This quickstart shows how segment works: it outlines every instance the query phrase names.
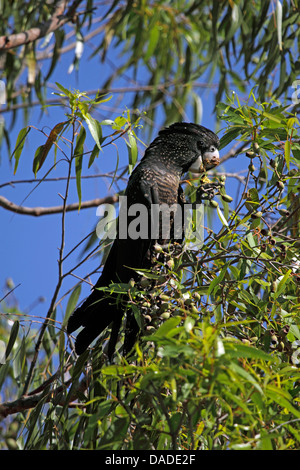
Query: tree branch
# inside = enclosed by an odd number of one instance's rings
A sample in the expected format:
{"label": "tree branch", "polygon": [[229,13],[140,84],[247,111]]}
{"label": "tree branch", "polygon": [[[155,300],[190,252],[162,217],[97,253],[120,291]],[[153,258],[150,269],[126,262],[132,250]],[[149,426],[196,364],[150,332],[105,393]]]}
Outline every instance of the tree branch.
{"label": "tree branch", "polygon": [[[34,208],[20,206],[10,201],[3,196],[0,196],[0,206],[7,210],[24,215],[37,216],[50,215],[60,213],[62,213],[64,209],[64,206],[42,207],[32,207]],[[96,207],[103,204],[113,204],[118,202],[118,195],[114,195],[101,198],[97,198],[92,200],[86,201],[81,202],[81,209]],[[79,209],[79,203],[68,204],[65,208],[66,212],[74,211]]]}
{"label": "tree branch", "polygon": [[[37,389],[29,394],[23,395],[19,398],[11,402],[5,402],[0,405],[0,420],[8,416],[16,413],[23,412],[29,409],[36,407],[39,402],[45,397],[45,403],[47,403],[51,400],[57,400],[60,394],[62,395],[61,399],[58,404],[64,405],[64,392],[69,384],[70,383],[65,383],[53,390],[49,390],[47,394],[45,394],[46,387],[57,378],[56,374],[49,379]],[[71,397],[69,397],[69,402],[68,406],[72,406],[71,402],[77,399],[87,388],[89,381],[89,377],[84,377],[78,385],[74,391]]]}
{"label": "tree branch", "polygon": [[0,50],[6,50],[18,47],[22,45],[30,43],[35,41],[40,38],[45,36],[51,32],[55,31],[73,18],[77,8],[82,0],[75,0],[68,10],[64,16],[63,14],[67,6],[68,0],[63,0],[59,2],[55,12],[53,16],[46,22],[23,32],[0,37]]}

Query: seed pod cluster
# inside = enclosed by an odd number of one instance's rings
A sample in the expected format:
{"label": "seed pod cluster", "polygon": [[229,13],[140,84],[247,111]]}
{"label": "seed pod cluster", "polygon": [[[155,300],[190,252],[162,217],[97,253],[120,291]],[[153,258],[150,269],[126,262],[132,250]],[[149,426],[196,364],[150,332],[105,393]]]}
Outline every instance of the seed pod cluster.
{"label": "seed pod cluster", "polygon": [[279,332],[277,332],[273,329],[269,329],[270,341],[270,349],[279,351],[280,352],[284,352],[288,354],[289,355],[291,355],[291,343],[287,340],[287,335],[289,331],[289,325],[285,325]]}
{"label": "seed pod cluster", "polygon": [[162,293],[158,295],[156,291],[152,290],[144,301],[139,304],[140,309],[142,313],[145,324],[145,329],[148,333],[152,333],[160,324],[163,321],[171,317],[175,307],[171,300],[175,299],[169,295]]}

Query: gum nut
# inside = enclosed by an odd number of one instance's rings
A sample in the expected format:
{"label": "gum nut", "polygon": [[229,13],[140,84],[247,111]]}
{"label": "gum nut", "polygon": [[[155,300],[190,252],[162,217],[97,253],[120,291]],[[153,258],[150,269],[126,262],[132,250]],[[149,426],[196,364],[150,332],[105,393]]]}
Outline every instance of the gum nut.
{"label": "gum nut", "polygon": [[170,300],[169,296],[166,295],[166,294],[162,294],[159,296],[161,300],[169,302],[168,301]]}
{"label": "gum nut", "polygon": [[174,261],[175,260],[171,259],[167,261],[167,265],[169,269],[173,269],[174,265]]}
{"label": "gum nut", "polygon": [[289,211],[284,209],[280,209],[279,212],[280,215],[282,216],[286,216],[290,215],[290,212]]}
{"label": "gum nut", "polygon": [[277,181],[277,183],[276,184],[279,189],[283,190],[285,186],[283,182],[281,181]]}
{"label": "gum nut", "polygon": [[244,344],[249,345],[250,345],[250,341],[247,339],[243,338],[242,341]]}
{"label": "gum nut", "polygon": [[170,317],[171,313],[168,309],[167,311],[166,311],[161,314],[161,318],[164,319],[168,319]]}
{"label": "gum nut", "polygon": [[276,336],[274,335],[272,335],[271,338],[271,343],[273,344],[277,344],[278,342],[278,340]]}
{"label": "gum nut", "polygon": [[153,246],[154,251],[157,253],[159,253],[163,251],[163,250],[162,246],[157,243]]}
{"label": "gum nut", "polygon": [[233,200],[234,199],[230,196],[226,194],[222,195],[221,194],[222,199],[227,202],[232,202]]}
{"label": "gum nut", "polygon": [[198,310],[196,306],[193,304],[191,307],[191,309],[192,313],[197,314],[198,314]]}
{"label": "gum nut", "polygon": [[251,218],[261,218],[263,215],[264,214],[260,211],[256,212],[251,214]]}
{"label": "gum nut", "polygon": [[214,208],[217,208],[219,205],[217,201],[213,200],[210,201],[210,206]]}

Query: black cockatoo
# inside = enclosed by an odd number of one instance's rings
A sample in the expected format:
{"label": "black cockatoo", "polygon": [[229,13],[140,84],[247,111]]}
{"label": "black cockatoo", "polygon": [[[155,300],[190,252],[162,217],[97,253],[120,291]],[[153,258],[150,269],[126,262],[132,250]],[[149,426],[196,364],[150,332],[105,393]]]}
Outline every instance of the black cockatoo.
{"label": "black cockatoo", "polygon": [[[91,294],[73,313],[68,321],[67,330],[69,334],[82,327],[76,339],[75,346],[76,354],[82,354],[97,336],[107,327],[111,324],[111,333],[108,348],[108,355],[110,359],[114,352],[124,312],[124,306],[116,301],[116,294],[109,295],[97,288],[107,286],[113,283],[128,283],[132,278],[136,280],[140,277],[133,269],[149,269],[153,260],[152,254],[153,246],[158,243],[162,245],[174,241],[174,234],[172,225],[174,221],[174,213],[170,220],[170,226],[169,239],[162,238],[162,226],[157,238],[152,238],[150,232],[151,222],[150,218],[151,206],[165,204],[172,206],[177,204],[182,207],[184,203],[184,196],[180,181],[184,173],[190,170],[197,173],[201,173],[214,167],[219,163],[219,138],[214,132],[202,126],[193,123],[177,122],[160,131],[157,137],[146,150],[143,157],[130,176],[125,194],[127,199],[127,208],[128,214],[133,204],[141,204],[147,208],[149,216],[148,236],[141,238],[130,237],[122,238],[117,234],[105,263],[101,276],[95,285]],[[124,343],[124,354],[128,353],[133,346],[139,329],[132,313],[127,318],[126,332]],[[183,231],[177,238],[180,243],[184,236]],[[127,217],[128,225],[132,219],[132,215]]]}

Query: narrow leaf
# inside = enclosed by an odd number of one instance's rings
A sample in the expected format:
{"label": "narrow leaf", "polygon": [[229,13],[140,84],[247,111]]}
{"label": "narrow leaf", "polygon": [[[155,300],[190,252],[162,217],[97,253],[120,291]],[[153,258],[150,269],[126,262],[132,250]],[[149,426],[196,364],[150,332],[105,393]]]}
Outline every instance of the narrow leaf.
{"label": "narrow leaf", "polygon": [[161,337],[168,336],[171,330],[177,327],[181,321],[181,317],[176,316],[169,319],[162,324],[157,331],[152,337],[152,338],[157,337],[157,338]]}
{"label": "narrow leaf", "polygon": [[36,177],[37,172],[39,168],[39,164],[41,157],[41,156],[43,153],[44,145],[42,145],[38,147],[35,153],[33,163],[33,172]]}
{"label": "narrow leaf", "polygon": [[285,160],[287,165],[288,171],[290,168],[290,155],[291,147],[291,143],[289,139],[287,139],[285,143]]}
{"label": "narrow leaf", "polygon": [[19,161],[24,145],[26,137],[30,131],[31,130],[30,126],[29,128],[26,127],[22,129],[21,130],[18,135],[15,149],[12,155],[15,159],[14,174],[16,174],[17,169]]}
{"label": "narrow leaf", "polygon": [[74,152],[75,160],[76,183],[76,184],[79,202],[79,209],[80,211],[81,203],[81,174],[82,168],[83,154],[84,144],[86,136],[86,132],[84,127],[82,126],[78,135]]}
{"label": "narrow leaf", "polygon": [[62,85],[57,82],[55,82],[56,86],[63,92],[65,96],[71,97],[72,95],[72,93]]}
{"label": "narrow leaf", "polygon": [[96,120],[88,113],[87,113],[83,115],[83,116],[88,126],[90,132],[99,149],[101,150],[101,146],[100,141],[102,137],[102,132],[100,123]]}
{"label": "narrow leaf", "polygon": [[93,163],[96,157],[97,158],[99,155],[99,149],[97,145],[96,143],[91,153],[88,164],[88,168],[90,168]]}
{"label": "narrow leaf", "polygon": [[81,290],[81,285],[78,285],[73,291],[70,296],[68,302],[62,326],[63,327],[65,326],[69,318],[69,317],[74,310],[77,304]]}
{"label": "narrow leaf", "polygon": [[227,271],[227,266],[224,266],[221,272],[210,284],[207,295],[210,295],[214,288],[221,283]]}
{"label": "narrow leaf", "polygon": [[277,299],[283,291],[285,287],[286,282],[287,282],[290,277],[292,270],[290,270],[292,269],[288,270],[284,276],[280,277],[280,280],[278,284],[277,285],[276,291],[274,293],[274,298]]}
{"label": "narrow leaf", "polygon": [[245,358],[259,359],[265,361],[273,361],[274,359],[272,356],[259,349],[236,342],[228,341],[224,341],[224,345],[227,356],[240,358],[244,357]]}
{"label": "narrow leaf", "polygon": [[218,205],[217,207],[217,211],[219,218],[224,226],[228,227],[228,223],[223,214],[222,211]]}
{"label": "narrow leaf", "polygon": [[18,335],[19,327],[19,322],[17,321],[15,321],[12,326],[10,336],[6,349],[5,355],[6,359],[7,359],[14,345]]}
{"label": "narrow leaf", "polygon": [[300,411],[292,405],[291,401],[291,397],[288,392],[277,387],[269,385],[266,391],[266,394],[275,402],[283,408],[285,408],[295,416],[300,419]]}
{"label": "narrow leaf", "polygon": [[149,41],[148,48],[143,59],[145,63],[151,58],[155,50],[159,40],[160,35],[160,31],[158,26],[157,25],[153,25],[155,26],[150,30],[149,35]]}
{"label": "narrow leaf", "polygon": [[49,152],[53,144],[57,139],[58,135],[60,134],[63,129],[65,124],[66,124],[66,121],[56,124],[55,126],[51,131],[49,135],[45,144],[39,147],[34,157],[33,170],[36,176],[37,171],[39,171],[44,163]]}
{"label": "narrow leaf", "polygon": [[129,168],[129,173],[131,173],[136,163],[138,155],[138,151],[137,147],[136,140],[133,134],[129,131],[128,133],[129,143],[127,146],[128,148]]}

